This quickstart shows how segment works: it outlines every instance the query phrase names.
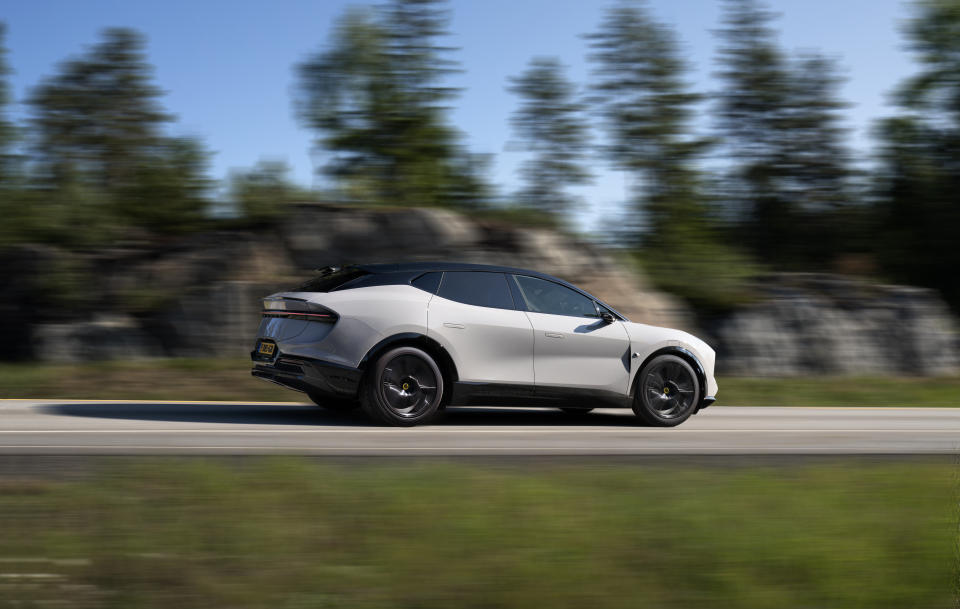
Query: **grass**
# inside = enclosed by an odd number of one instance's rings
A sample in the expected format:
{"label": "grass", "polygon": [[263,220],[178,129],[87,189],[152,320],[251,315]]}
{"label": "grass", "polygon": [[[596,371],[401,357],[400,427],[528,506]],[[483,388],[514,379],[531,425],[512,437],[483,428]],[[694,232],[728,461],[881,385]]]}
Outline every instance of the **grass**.
{"label": "grass", "polygon": [[717,380],[720,388],[718,404],[745,406],[766,406],[777,405],[800,406],[866,406],[953,407],[960,406],[960,377],[888,377],[866,378],[832,377],[768,378],[746,378],[727,377]]}
{"label": "grass", "polygon": [[[303,395],[251,377],[249,361],[244,359],[158,359],[66,365],[46,364],[0,364],[0,398],[191,400],[268,401],[305,401]],[[960,377],[920,378],[901,377],[871,378],[820,377],[761,379],[723,377],[718,380],[720,388],[718,405],[759,406],[779,405],[790,406],[893,406],[960,407]]]}
{"label": "grass", "polygon": [[199,359],[171,358],[167,359],[100,362],[79,364],[0,364],[0,398],[111,399],[225,401],[303,401],[307,399],[304,395],[255,378],[250,375],[251,364],[249,359]]}
{"label": "grass", "polygon": [[904,463],[852,461],[771,467],[565,464],[542,462],[535,465],[419,462],[363,463],[336,466],[302,459],[276,458],[234,462],[182,459],[128,460],[80,481],[0,478],[0,606],[40,606],[142,608],[464,608],[730,608],[813,607],[885,609],[953,607],[956,580],[956,468],[935,460]]}

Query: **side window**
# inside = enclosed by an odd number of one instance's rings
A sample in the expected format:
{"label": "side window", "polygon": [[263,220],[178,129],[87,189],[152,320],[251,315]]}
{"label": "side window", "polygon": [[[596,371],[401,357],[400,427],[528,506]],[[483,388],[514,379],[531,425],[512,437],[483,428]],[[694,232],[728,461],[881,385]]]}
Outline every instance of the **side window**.
{"label": "side window", "polygon": [[428,272],[412,280],[411,285],[432,294],[436,293],[439,286],[442,274],[441,272]]}
{"label": "side window", "polygon": [[455,272],[444,272],[437,295],[447,299],[466,304],[494,308],[515,309],[505,275],[501,273],[485,272],[469,272],[457,271]]}
{"label": "side window", "polygon": [[598,317],[593,300],[574,290],[553,282],[528,276],[517,275],[514,276],[522,296],[529,311],[577,317]]}

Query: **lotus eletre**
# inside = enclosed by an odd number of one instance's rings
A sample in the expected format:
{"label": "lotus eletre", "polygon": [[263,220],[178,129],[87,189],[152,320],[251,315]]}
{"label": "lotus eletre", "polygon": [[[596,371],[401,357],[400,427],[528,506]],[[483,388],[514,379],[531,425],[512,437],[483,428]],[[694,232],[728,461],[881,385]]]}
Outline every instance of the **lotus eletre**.
{"label": "lotus eletre", "polygon": [[306,393],[316,404],[336,411],[359,407],[380,424],[407,426],[425,423],[447,406],[479,405],[528,407],[549,405],[577,415],[599,407],[632,408],[642,423],[654,426],[676,426],[715,401],[717,386],[714,376],[715,352],[705,342],[685,332],[633,322],[594,296],[560,279],[537,272],[514,268],[462,263],[400,263],[330,267],[294,290],[264,298],[262,316],[252,354],[254,376]]}

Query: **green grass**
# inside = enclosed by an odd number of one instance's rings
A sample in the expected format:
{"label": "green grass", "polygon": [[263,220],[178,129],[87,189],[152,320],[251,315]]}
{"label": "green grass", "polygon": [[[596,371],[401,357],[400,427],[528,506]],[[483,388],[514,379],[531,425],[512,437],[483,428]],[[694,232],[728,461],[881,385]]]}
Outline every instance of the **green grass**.
{"label": "green grass", "polygon": [[0,398],[127,399],[156,400],[305,401],[304,395],[250,376],[251,363],[249,359],[199,359],[171,358],[167,359],[100,362],[83,364],[0,364]]}
{"label": "green grass", "polygon": [[[120,608],[438,608],[729,608],[812,607],[884,609],[954,607],[957,544],[955,466],[940,462],[880,463],[854,460],[759,467],[740,466],[600,465],[439,463],[326,465],[302,459],[254,459],[237,462],[178,459],[130,460],[78,482],[0,478],[0,573],[0,606],[41,606],[42,601],[66,601],[62,606]],[[17,573],[55,576],[45,580],[17,579]]]}
{"label": "green grass", "polygon": [[717,380],[720,388],[718,404],[745,406],[863,406],[960,407],[960,377],[890,377],[868,378],[824,377],[778,378],[747,378],[725,377]]}
{"label": "green grass", "polygon": [[[270,401],[305,401],[303,395],[251,377],[249,361],[244,359],[158,359],[152,360],[106,362],[72,365],[36,364],[0,364],[0,398],[109,399]],[[897,406],[950,407],[960,406],[960,377],[920,378],[900,377],[866,378],[819,377],[758,379],[724,377],[719,379],[718,405],[759,406],[779,405],[790,406]]]}

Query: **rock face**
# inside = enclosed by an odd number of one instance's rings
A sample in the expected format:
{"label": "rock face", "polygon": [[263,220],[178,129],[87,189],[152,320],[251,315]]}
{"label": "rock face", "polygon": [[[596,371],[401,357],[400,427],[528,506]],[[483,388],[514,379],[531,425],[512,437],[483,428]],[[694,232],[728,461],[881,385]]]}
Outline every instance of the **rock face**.
{"label": "rock face", "polygon": [[477,221],[451,211],[435,209],[367,209],[354,207],[306,204],[298,206],[282,226],[267,232],[226,232],[197,235],[160,246],[103,251],[77,262],[85,273],[78,296],[69,295],[46,301],[35,280],[51,265],[45,260],[66,256],[66,252],[27,249],[17,253],[17,259],[37,261],[0,268],[0,299],[15,322],[0,331],[28,348],[15,354],[17,358],[67,362],[101,359],[170,356],[243,356],[249,352],[260,317],[260,298],[296,285],[313,274],[312,269],[335,264],[429,260],[475,262],[526,267],[562,277],[584,287],[632,319],[656,325],[690,328],[692,316],[680,302],[647,286],[639,276],[620,267],[609,254],[585,242],[547,230],[520,228],[500,223]]}
{"label": "rock face", "polygon": [[827,275],[777,275],[763,281],[760,301],[697,327],[692,314],[679,300],[651,288],[642,276],[619,263],[612,254],[586,242],[550,230],[518,227],[438,209],[377,209],[311,204],[297,206],[282,226],[266,231],[239,231],[194,235],[173,243],[102,251],[82,257],[53,248],[28,246],[6,252],[0,278],[0,339],[19,348],[0,356],[58,361],[165,356],[242,356],[248,354],[260,315],[260,297],[300,284],[316,268],[334,264],[431,260],[477,262],[535,269],[574,282],[637,322],[690,330],[707,339],[717,350],[718,373],[755,376],[916,374],[929,375],[957,373],[957,333],[946,307],[932,291],[900,286],[878,286]]}
{"label": "rock face", "polygon": [[841,375],[881,375],[892,374],[933,375],[956,374],[960,365],[956,328],[946,306],[933,291],[912,287],[870,284],[832,275],[795,274],[772,276],[763,282],[764,299],[713,324],[720,373],[748,376]]}

